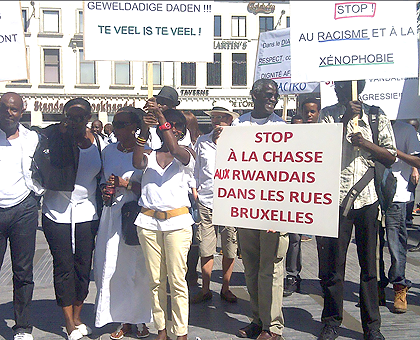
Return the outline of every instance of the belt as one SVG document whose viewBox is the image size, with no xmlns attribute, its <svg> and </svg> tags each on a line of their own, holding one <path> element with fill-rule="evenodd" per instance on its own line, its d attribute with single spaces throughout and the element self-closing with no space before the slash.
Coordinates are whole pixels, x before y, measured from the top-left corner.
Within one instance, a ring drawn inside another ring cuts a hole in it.
<svg viewBox="0 0 420 340">
<path fill-rule="evenodd" d="M 189 213 L 189 211 L 188 207 L 183 207 L 171 210 L 165 211 L 157 211 L 150 209 L 142 207 L 141 209 L 141 213 L 145 214 L 145 215 L 153 217 L 160 220 L 166 220 L 173 217 Z"/>
</svg>

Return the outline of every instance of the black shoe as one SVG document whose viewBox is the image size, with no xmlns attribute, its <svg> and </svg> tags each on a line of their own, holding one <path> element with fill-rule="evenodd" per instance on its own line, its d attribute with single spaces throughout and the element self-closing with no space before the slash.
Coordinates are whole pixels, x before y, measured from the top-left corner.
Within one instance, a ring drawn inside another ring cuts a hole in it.
<svg viewBox="0 0 420 340">
<path fill-rule="evenodd" d="M 420 250 L 420 241 L 417 245 L 407 250 L 410 252 L 419 252 Z"/>
<path fill-rule="evenodd" d="M 287 297 L 291 295 L 295 292 L 300 292 L 300 285 L 301 279 L 297 278 L 293 276 L 288 275 L 285 279 L 285 282 L 283 294 L 284 297 Z"/>
<path fill-rule="evenodd" d="M 364 339 L 367 340 L 385 340 L 384 336 L 383 336 L 379 330 L 372 330 L 367 333 L 369 334 L 365 334 Z"/>
<path fill-rule="evenodd" d="M 262 331 L 262 326 L 260 326 L 254 323 L 250 323 L 250 324 L 243 328 L 239 329 L 236 335 L 241 338 L 256 338 Z"/>
<path fill-rule="evenodd" d="M 325 324 L 318 338 L 318 340 L 333 340 L 337 338 L 338 336 L 338 327 L 334 326 L 326 325 Z"/>
</svg>

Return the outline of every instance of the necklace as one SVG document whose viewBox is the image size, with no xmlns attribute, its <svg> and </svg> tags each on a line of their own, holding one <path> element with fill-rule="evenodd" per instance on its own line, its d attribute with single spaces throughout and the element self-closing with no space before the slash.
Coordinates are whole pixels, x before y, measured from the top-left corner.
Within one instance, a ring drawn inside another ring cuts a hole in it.
<svg viewBox="0 0 420 340">
<path fill-rule="evenodd" d="M 125 148 L 121 142 L 120 141 L 120 145 L 122 149 L 121 151 L 124 153 L 128 153 L 133 151 L 134 150 L 134 146 L 132 147 Z"/>
</svg>

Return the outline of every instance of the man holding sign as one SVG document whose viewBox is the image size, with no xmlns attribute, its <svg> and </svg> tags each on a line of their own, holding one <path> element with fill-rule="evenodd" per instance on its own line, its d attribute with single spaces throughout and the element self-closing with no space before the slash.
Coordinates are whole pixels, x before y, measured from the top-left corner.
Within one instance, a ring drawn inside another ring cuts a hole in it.
<svg viewBox="0 0 420 340">
<path fill-rule="evenodd" d="M 261 230 L 238 228 L 239 243 L 245 271 L 246 284 L 249 293 L 252 312 L 252 322 L 247 326 L 239 330 L 237 335 L 242 338 L 252 338 L 258 336 L 257 340 L 281 340 L 284 327 L 284 321 L 282 311 L 284 260 L 288 247 L 288 233 L 283 233 Z M 253 85 L 251 94 L 254 105 L 253 111 L 245 114 L 233 121 L 232 126 L 247 125 L 281 124 L 286 122 L 280 117 L 273 113 L 279 97 L 277 83 L 270 79 L 259 79 Z"/>
<path fill-rule="evenodd" d="M 377 226 L 375 222 L 378 215 L 378 197 L 375 190 L 373 176 L 361 187 L 360 192 L 353 200 L 348 192 L 353 192 L 355 186 L 374 165 L 373 158 L 388 167 L 395 163 L 396 149 L 393 131 L 389 120 L 379 108 L 378 121 L 378 145 L 373 143 L 372 129 L 368 117 L 371 107 L 358 101 L 351 101 L 352 95 L 352 86 L 351 81 L 336 81 L 335 86 L 338 103 L 321 110 L 321 119 L 325 123 L 343 123 L 342 167 L 340 182 L 340 199 L 339 232 L 338 238 L 317 237 L 317 243 L 319 262 L 319 276 L 324 295 L 324 308 L 322 314 L 322 321 L 324 326 L 318 339 L 323 340 L 332 340 L 338 337 L 337 331 L 343 319 L 343 290 L 345 267 L 347 250 L 351 239 L 353 224 L 355 228 L 356 243 L 361 270 L 360 281 L 360 294 L 361 316 L 364 338 L 368 340 L 385 339 L 380 332 L 380 317 L 378 299 L 378 289 L 376 263 Z M 358 94 L 362 93 L 365 81 L 357 81 Z M 352 119 L 357 116 L 357 120 Z"/>
</svg>

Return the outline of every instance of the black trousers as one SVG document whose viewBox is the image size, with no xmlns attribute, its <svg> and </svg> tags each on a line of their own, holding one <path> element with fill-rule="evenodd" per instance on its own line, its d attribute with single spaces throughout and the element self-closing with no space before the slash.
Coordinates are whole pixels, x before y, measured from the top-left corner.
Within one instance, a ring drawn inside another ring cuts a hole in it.
<svg viewBox="0 0 420 340">
<path fill-rule="evenodd" d="M 7 241 L 9 238 L 12 265 L 13 279 L 13 300 L 15 323 L 13 329 L 15 333 L 25 332 L 26 333 L 31 333 L 32 327 L 29 322 L 30 314 L 30 307 L 34 288 L 33 275 L 33 261 L 35 250 L 36 232 L 38 225 L 38 217 L 37 202 L 32 192 L 26 199 L 19 204 L 10 208 L 0 208 L 0 267 L 2 265 L 7 245 Z"/>
<path fill-rule="evenodd" d="M 65 307 L 72 305 L 76 301 L 83 302 L 89 293 L 90 273 L 92 262 L 92 255 L 94 247 L 94 240 L 98 227 L 98 221 L 91 221 L 80 223 L 76 223 L 75 250 L 75 255 L 72 251 L 71 232 L 71 225 L 66 223 L 57 223 L 42 215 L 42 222 L 43 228 L 53 259 L 53 274 L 56 299 L 58 306 Z"/>
<path fill-rule="evenodd" d="M 343 319 L 343 291 L 347 251 L 351 239 L 353 224 L 355 227 L 355 234 L 359 264 L 361 269 L 360 278 L 360 287 L 359 291 L 360 297 L 362 326 L 365 334 L 372 330 L 379 330 L 381 323 L 378 302 L 378 289 L 376 263 L 376 251 L 378 226 L 376 220 L 378 213 L 378 202 L 356 210 L 351 210 L 347 217 L 342 216 L 343 209 L 340 207 L 339 228 L 339 238 L 317 237 L 317 244 L 319 264 L 319 276 L 324 295 L 324 306 L 322 314 L 322 323 L 334 326 L 340 326 Z"/>
</svg>

